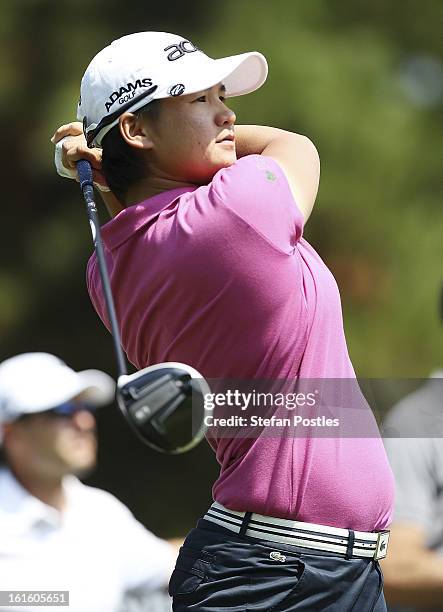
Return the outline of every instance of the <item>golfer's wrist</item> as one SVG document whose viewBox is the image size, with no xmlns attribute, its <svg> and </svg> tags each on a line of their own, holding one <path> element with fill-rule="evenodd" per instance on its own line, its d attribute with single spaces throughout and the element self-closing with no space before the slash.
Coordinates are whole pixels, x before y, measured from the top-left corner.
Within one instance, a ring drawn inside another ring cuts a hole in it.
<svg viewBox="0 0 443 612">
<path fill-rule="evenodd" d="M 67 135 L 55 143 L 54 156 L 54 162 L 57 172 L 61 177 L 76 180 L 78 180 L 78 175 L 76 165 L 73 167 L 69 167 L 65 165 L 63 157 L 63 150 L 64 144 L 68 139 L 77 138 Z M 101 192 L 109 192 L 109 189 L 105 183 L 102 174 L 97 170 L 93 169 L 94 175 L 94 186 Z M 90 152 L 88 151 L 85 155 L 85 159 L 88 159 Z M 95 161 L 91 159 L 90 162 Z M 99 180 L 96 180 L 98 176 Z"/>
</svg>

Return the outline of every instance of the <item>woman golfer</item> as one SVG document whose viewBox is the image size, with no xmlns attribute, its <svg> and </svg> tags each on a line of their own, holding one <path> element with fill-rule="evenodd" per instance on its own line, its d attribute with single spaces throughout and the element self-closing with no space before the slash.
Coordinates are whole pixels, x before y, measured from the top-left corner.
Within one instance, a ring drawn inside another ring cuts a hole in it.
<svg viewBox="0 0 443 612">
<path fill-rule="evenodd" d="M 267 77 L 267 61 L 256 51 L 213 61 L 188 40 L 169 33 L 147 32 L 122 37 L 94 56 L 83 77 L 78 112 L 89 148 L 85 144 L 79 123 L 61 127 L 54 136 L 54 142 L 69 134 L 62 147 L 63 166 L 72 169 L 79 158 L 90 158 L 96 170 L 96 180 L 111 189 L 104 197 L 113 218 L 103 227 L 103 238 L 124 348 L 131 362 L 139 368 L 158 362 L 179 361 L 193 366 L 209 379 L 355 379 L 344 336 L 339 292 L 332 274 L 302 235 L 317 194 L 320 164 L 316 149 L 306 137 L 271 127 L 235 125 L 236 117 L 225 99 L 259 89 Z M 393 482 L 382 443 L 378 437 L 317 436 L 312 430 L 306 437 L 285 436 L 229 437 L 210 440 L 222 469 L 213 489 L 214 504 L 188 535 L 169 583 L 174 609 L 218 612 L 222 610 L 385 611 L 379 560 L 385 555 L 393 497 Z M 92 256 L 86 274 L 92 302 L 104 323 L 108 324 L 96 259 Z"/>
</svg>

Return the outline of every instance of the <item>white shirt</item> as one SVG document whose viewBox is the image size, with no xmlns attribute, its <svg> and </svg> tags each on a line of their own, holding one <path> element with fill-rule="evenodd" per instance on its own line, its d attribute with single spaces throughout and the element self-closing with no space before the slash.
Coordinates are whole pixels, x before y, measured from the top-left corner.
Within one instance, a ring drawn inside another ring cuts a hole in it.
<svg viewBox="0 0 443 612">
<path fill-rule="evenodd" d="M 141 525 L 124 505 L 108 492 L 84 485 L 74 476 L 66 477 L 63 483 L 66 495 L 66 509 L 61 513 L 32 496 L 18 483 L 9 470 L 0 468 L 0 591 L 44 590 L 69 591 L 69 608 L 56 607 L 52 608 L 72 612 L 115 612 L 135 609 L 137 600 L 140 604 L 146 596 L 158 597 L 158 591 L 165 588 L 174 566 L 176 554 L 172 546 L 152 534 Z M 47 607 L 25 607 L 24 611 L 48 609 Z M 22 608 L 15 607 L 1 609 L 17 612 Z M 155 609 L 146 605 L 140 609 Z M 164 609 L 171 609 L 168 601 Z M 135 598 L 130 602 L 131 591 Z"/>
</svg>

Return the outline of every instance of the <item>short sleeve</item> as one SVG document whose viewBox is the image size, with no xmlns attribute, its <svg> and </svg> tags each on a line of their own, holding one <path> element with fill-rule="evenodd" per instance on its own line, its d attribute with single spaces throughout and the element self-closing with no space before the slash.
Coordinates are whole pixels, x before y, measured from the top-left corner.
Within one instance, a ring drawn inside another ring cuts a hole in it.
<svg viewBox="0 0 443 612">
<path fill-rule="evenodd" d="M 276 161 L 269 157 L 260 155 L 250 155 L 242 158 L 232 165 L 219 171 L 214 177 L 210 187 L 210 195 L 230 209 L 252 227 L 269 242 L 285 253 L 290 253 L 302 235 L 303 227 L 303 216 L 295 202 L 286 177 L 283 170 Z"/>
<path fill-rule="evenodd" d="M 432 447 L 431 440 L 427 438 L 385 438 L 384 443 L 395 479 L 396 491 L 396 498 L 394 512 L 394 521 L 404 521 L 416 523 L 427 531 L 431 530 L 434 513 L 434 502 L 433 497 L 435 489 L 435 485 L 432 474 Z"/>
</svg>

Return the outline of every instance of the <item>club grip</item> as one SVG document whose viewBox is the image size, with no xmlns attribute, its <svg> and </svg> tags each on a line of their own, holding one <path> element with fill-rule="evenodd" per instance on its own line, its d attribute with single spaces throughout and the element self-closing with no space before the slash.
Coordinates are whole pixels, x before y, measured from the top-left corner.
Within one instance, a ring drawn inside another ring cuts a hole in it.
<svg viewBox="0 0 443 612">
<path fill-rule="evenodd" d="M 82 159 L 76 163 L 80 184 L 80 186 L 83 192 L 86 186 L 93 186 L 93 178 L 91 164 L 86 160 Z"/>
</svg>

